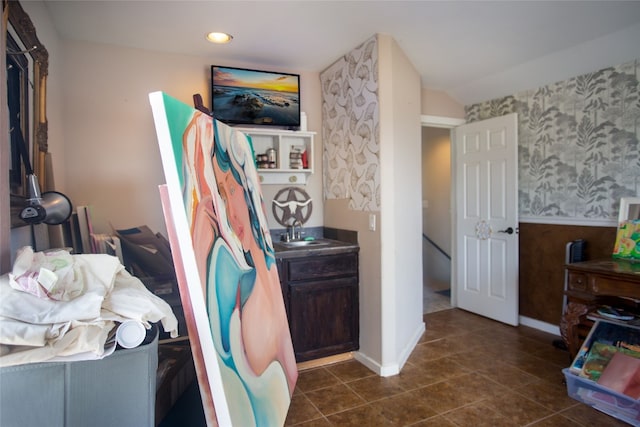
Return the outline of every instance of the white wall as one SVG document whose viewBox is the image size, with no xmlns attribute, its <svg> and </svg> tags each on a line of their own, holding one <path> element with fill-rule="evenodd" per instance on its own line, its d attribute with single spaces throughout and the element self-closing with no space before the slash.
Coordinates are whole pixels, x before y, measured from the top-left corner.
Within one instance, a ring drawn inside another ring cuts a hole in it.
<svg viewBox="0 0 640 427">
<path fill-rule="evenodd" d="M 359 204 L 347 191 L 344 199 L 328 198 L 325 202 L 325 225 L 332 227 L 342 225 L 346 228 L 357 231 L 360 249 L 360 351 L 356 354 L 357 358 L 382 375 L 392 375 L 399 372 L 424 329 L 422 318 L 421 203 L 420 111 L 421 105 L 420 79 L 415 69 L 396 43 L 390 36 L 378 34 L 352 50 L 320 75 L 327 80 L 323 102 L 326 114 L 331 113 L 330 120 L 325 121 L 325 157 L 329 157 L 335 147 L 341 143 L 347 146 L 354 141 L 332 141 L 332 137 L 358 140 L 357 154 L 362 151 L 360 168 L 369 172 L 364 183 L 374 189 L 375 203 Z M 371 131 L 380 133 L 359 140 L 336 131 L 331 125 L 339 126 L 349 119 L 349 107 L 340 103 L 339 108 L 334 108 L 335 94 L 330 88 L 334 85 L 343 88 L 340 94 L 357 97 L 375 97 L 357 105 L 369 114 L 374 125 Z M 362 178 L 353 167 L 336 168 L 347 176 L 337 175 L 334 184 L 340 189 L 340 179 L 349 184 Z M 351 80 L 348 70 L 360 68 L 366 70 Z M 369 230 L 369 216 L 376 216 L 376 230 Z M 378 180 L 372 170 L 378 167 L 380 171 Z M 358 91 L 365 85 L 368 89 L 365 94 Z M 379 211 L 371 206 L 381 206 Z M 331 158 L 325 158 L 325 162 L 331 162 Z M 348 152 L 350 147 L 341 147 Z"/>
<path fill-rule="evenodd" d="M 66 165 L 65 171 L 56 170 L 57 175 L 63 173 L 64 190 L 76 205 L 92 205 L 96 232 L 110 232 L 110 223 L 115 229 L 132 227 L 146 224 L 155 232 L 166 233 L 157 186 L 165 182 L 161 164 L 148 96 L 149 92 L 162 91 L 192 106 L 192 94 L 200 93 L 206 106 L 210 104 L 210 66 L 216 63 L 215 58 L 173 55 L 85 42 L 67 41 L 63 44 L 64 52 L 64 101 L 63 120 L 65 132 L 64 154 Z M 317 73 L 301 73 L 301 109 L 307 113 L 309 131 L 320 131 L 319 79 Z M 313 214 L 305 226 L 322 226 L 322 168 L 320 162 L 315 162 L 315 171 L 305 189 L 313 200 Z M 284 186 L 264 186 L 263 192 L 270 228 L 281 228 L 273 218 L 271 211 L 271 201 L 276 192 Z M 321 159 L 321 144 L 317 142 L 314 159 Z M 261 68 L 250 64 L 228 64 L 223 65 Z M 297 70 L 274 70 L 292 72 Z"/>
<path fill-rule="evenodd" d="M 446 92 L 422 88 L 421 93 L 421 114 L 426 115 L 464 119 L 465 115 L 464 106 L 453 99 Z"/>
<path fill-rule="evenodd" d="M 379 35 L 380 124 L 381 192 L 381 254 L 382 272 L 383 368 L 391 375 L 401 369 L 424 329 L 422 318 L 421 196 L 421 134 L 420 115 L 421 103 L 419 74 L 391 36 Z"/>
</svg>

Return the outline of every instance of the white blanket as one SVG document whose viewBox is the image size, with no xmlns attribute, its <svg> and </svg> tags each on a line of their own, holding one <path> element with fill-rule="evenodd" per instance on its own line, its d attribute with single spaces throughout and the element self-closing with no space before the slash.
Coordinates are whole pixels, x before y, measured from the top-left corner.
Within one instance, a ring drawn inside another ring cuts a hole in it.
<svg viewBox="0 0 640 427">
<path fill-rule="evenodd" d="M 177 337 L 177 320 L 170 307 L 165 301 L 151 293 L 140 280 L 128 273 L 116 257 L 102 254 L 73 255 L 73 283 L 69 284 L 75 289 L 83 289 L 79 295 L 68 301 L 55 300 L 37 296 L 11 286 L 9 274 L 0 276 L 0 366 L 47 361 L 59 356 L 66 356 L 89 353 L 99 357 L 105 353 L 104 345 L 109 333 L 117 323 L 129 320 L 141 321 L 148 329 L 151 323 L 161 322 L 164 329 L 173 337 Z"/>
</svg>

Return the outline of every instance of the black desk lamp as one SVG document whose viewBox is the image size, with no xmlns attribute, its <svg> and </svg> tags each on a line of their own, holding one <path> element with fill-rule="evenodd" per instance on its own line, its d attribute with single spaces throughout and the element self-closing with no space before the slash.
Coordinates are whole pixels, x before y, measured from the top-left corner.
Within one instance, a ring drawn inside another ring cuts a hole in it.
<svg viewBox="0 0 640 427">
<path fill-rule="evenodd" d="M 11 132 L 15 132 L 21 157 L 24 164 L 27 177 L 27 196 L 26 205 L 20 212 L 19 217 L 25 222 L 29 224 L 37 224 L 44 223 L 50 225 L 58 225 L 68 220 L 72 212 L 72 205 L 70 199 L 65 195 L 59 192 L 53 191 L 49 191 L 41 193 L 37 177 L 34 174 L 28 156 L 26 146 L 19 123 L 13 120 Z"/>
<path fill-rule="evenodd" d="M 72 206 L 71 202 L 67 196 L 59 192 L 51 191 L 40 193 L 40 190 L 37 178 L 33 173 L 27 175 L 28 183 L 28 193 L 27 204 L 20 212 L 20 218 L 27 223 L 32 224 L 36 224 L 43 223 L 51 225 L 55 225 L 60 224 L 68 220 L 72 212 Z"/>
</svg>

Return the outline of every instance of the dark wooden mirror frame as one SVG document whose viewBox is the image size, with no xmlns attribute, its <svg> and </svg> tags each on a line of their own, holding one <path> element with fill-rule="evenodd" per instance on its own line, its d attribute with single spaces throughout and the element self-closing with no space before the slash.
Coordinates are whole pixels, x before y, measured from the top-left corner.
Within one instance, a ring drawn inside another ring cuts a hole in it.
<svg viewBox="0 0 640 427">
<path fill-rule="evenodd" d="M 31 20 L 18 1 L 11 0 L 6 3 L 8 10 L 8 24 L 25 48 L 24 54 L 31 57 L 32 66 L 28 78 L 33 83 L 32 108 L 29 109 L 29 94 L 21 94 L 20 105 L 28 109 L 27 114 L 31 116 L 33 127 L 28 133 L 27 147 L 31 150 L 29 157 L 34 173 L 39 179 L 40 188 L 46 191 L 47 187 L 45 180 L 46 175 L 45 164 L 45 158 L 48 151 L 48 126 L 46 114 L 46 87 L 48 72 L 49 53 L 37 37 L 36 30 Z M 25 225 L 18 217 L 18 213 L 23 206 L 25 194 L 12 194 L 10 200 L 11 207 L 12 227 Z M 26 189 L 26 185 L 21 186 Z"/>
</svg>

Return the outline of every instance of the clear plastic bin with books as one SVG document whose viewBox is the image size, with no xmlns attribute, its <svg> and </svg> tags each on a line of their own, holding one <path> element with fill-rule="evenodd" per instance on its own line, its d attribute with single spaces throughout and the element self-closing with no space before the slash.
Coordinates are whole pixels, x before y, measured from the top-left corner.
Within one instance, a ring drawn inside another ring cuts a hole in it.
<svg viewBox="0 0 640 427">
<path fill-rule="evenodd" d="M 563 369 L 567 384 L 568 395 L 573 398 L 598 410 L 635 426 L 640 426 L 640 326 L 602 319 L 594 319 L 595 323 L 569 368 Z"/>
</svg>

